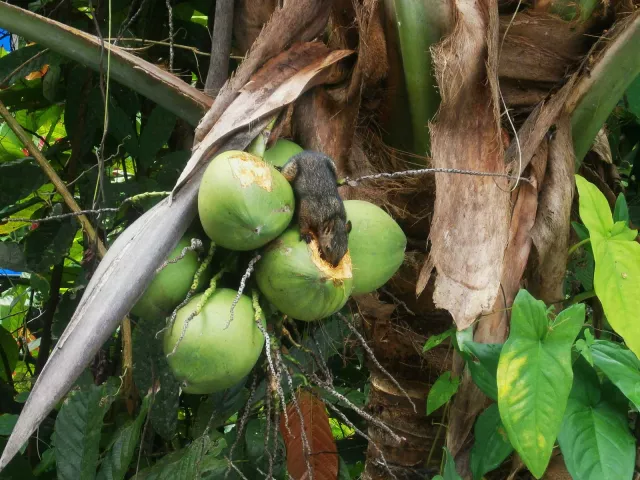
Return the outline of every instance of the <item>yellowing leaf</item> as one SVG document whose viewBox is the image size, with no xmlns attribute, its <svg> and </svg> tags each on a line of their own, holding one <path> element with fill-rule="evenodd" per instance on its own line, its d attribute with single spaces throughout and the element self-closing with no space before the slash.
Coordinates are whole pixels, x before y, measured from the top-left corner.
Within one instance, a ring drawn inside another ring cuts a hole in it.
<svg viewBox="0 0 640 480">
<path fill-rule="evenodd" d="M 609 206 L 603 194 L 594 185 L 576 174 L 576 182 L 580 196 L 579 201 L 580 216 L 589 231 L 595 261 L 594 288 L 610 324 L 617 333 L 622 336 L 629 348 L 640 358 L 640 323 L 636 320 L 640 307 L 640 244 L 634 241 L 638 231 L 629 229 L 623 221 L 614 223 Z"/>
<path fill-rule="evenodd" d="M 553 323 L 549 325 L 545 303 L 534 299 L 526 290 L 521 290 L 514 301 L 510 336 L 504 345 L 499 359 L 497 375 L 499 412 L 511 443 L 533 475 L 538 479 L 542 476 L 548 465 L 556 438 L 561 426 L 573 379 L 571 360 L 571 347 L 584 321 L 585 307 L 580 303 L 561 312 Z"/>
</svg>

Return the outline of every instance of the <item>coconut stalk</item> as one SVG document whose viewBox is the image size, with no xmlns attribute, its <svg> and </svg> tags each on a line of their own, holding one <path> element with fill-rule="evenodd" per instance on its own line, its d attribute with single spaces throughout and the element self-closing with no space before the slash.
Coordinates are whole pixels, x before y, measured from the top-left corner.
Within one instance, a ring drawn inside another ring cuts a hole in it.
<svg viewBox="0 0 640 480">
<path fill-rule="evenodd" d="M 419 155 L 429 155 L 430 141 L 428 124 L 435 114 L 440 103 L 440 99 L 434 74 L 430 48 L 440 40 L 448 24 L 448 13 L 442 3 L 433 0 L 415 1 L 404 1 L 394 0 L 391 7 L 395 13 L 395 19 L 397 28 L 406 88 L 409 102 L 409 106 L 413 136 L 413 151 Z"/>
<path fill-rule="evenodd" d="M 51 49 L 96 71 L 107 72 L 107 54 L 103 55 L 101 64 L 101 51 L 102 47 L 110 51 L 110 78 L 128 87 L 155 102 L 193 126 L 197 125 L 200 119 L 212 104 L 211 98 L 173 75 L 152 64 L 108 43 L 102 44 L 97 37 L 71 27 L 4 2 L 0 2 L 0 27 Z"/>
<path fill-rule="evenodd" d="M 567 111 L 572 112 L 571 121 L 576 162 L 576 168 L 579 168 L 585 156 L 591 147 L 597 134 L 630 84 L 640 73 L 640 12 L 636 12 L 620 23 L 612 31 L 614 37 L 609 39 L 606 47 L 595 60 L 589 59 L 591 68 L 587 75 L 583 76 L 567 102 Z"/>
</svg>

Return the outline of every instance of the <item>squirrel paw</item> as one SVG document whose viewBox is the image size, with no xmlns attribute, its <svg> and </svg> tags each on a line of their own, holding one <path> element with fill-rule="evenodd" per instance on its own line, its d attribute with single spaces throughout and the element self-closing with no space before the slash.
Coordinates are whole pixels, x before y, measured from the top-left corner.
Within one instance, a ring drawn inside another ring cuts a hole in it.
<svg viewBox="0 0 640 480">
<path fill-rule="evenodd" d="M 305 241 L 305 243 L 310 244 L 313 238 L 311 234 L 309 233 L 301 233 L 300 235 L 300 239 Z"/>
</svg>

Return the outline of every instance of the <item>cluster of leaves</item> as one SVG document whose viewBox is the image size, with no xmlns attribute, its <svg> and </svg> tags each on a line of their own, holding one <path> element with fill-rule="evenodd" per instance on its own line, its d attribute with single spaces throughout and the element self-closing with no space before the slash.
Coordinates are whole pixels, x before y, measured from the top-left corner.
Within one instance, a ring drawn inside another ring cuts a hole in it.
<svg viewBox="0 0 640 480">
<path fill-rule="evenodd" d="M 552 311 L 525 290 L 520 291 L 512 307 L 510 335 L 505 345 L 473 343 L 471 330 L 455 334 L 452 329 L 428 340 L 423 349 L 429 350 L 451 336 L 476 385 L 494 402 L 477 419 L 474 432 L 475 442 L 471 452 L 471 470 L 477 480 L 498 467 L 514 450 L 537 479 L 545 473 L 557 440 L 572 479 L 603 478 L 629 479 L 633 476 L 636 453 L 636 440 L 629 425 L 628 412 L 640 410 L 640 365 L 638 344 L 640 333 L 636 319 L 640 306 L 637 294 L 640 289 L 640 244 L 636 243 L 637 231 L 629 228 L 628 208 L 624 196 L 619 196 L 613 216 L 604 195 L 592 184 L 577 174 L 576 179 L 579 195 L 580 215 L 584 223 L 575 225 L 577 231 L 582 232 L 594 265 L 589 281 L 602 305 L 609 324 L 605 332 L 595 332 L 592 322 L 585 322 L 585 304 L 575 303 L 550 320 Z M 446 403 L 457 391 L 460 380 L 447 371 L 434 384 L 427 400 L 427 415 Z M 628 348 L 616 341 L 615 332 L 620 336 Z"/>
</svg>

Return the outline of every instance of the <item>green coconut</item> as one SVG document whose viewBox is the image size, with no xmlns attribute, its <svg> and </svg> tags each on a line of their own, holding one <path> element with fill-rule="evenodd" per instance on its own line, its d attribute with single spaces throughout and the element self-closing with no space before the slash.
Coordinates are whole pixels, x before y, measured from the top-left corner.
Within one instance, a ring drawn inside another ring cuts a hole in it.
<svg viewBox="0 0 640 480">
<path fill-rule="evenodd" d="M 377 206 L 369 202 L 357 200 L 348 200 L 344 202 L 348 220 L 352 222 L 352 229 L 349 235 L 349 249 L 352 263 L 354 280 L 353 295 L 371 292 L 382 286 L 390 279 L 403 263 L 406 244 L 406 236 L 400 227 L 387 213 Z"/>
<path fill-rule="evenodd" d="M 202 294 L 193 297 L 184 307 L 179 310 L 172 328 L 166 330 L 163 343 L 164 351 L 173 374 L 181 382 L 183 391 L 194 394 L 207 394 L 221 391 L 237 384 L 252 370 L 260 355 L 265 342 L 263 335 L 255 323 L 252 300 L 243 294 L 234 310 L 234 317 L 227 329 L 231 306 L 237 294 L 235 290 L 222 288 L 214 291 L 205 304 L 200 314 L 189 321 L 184 337 L 177 347 L 174 353 L 170 355 L 180 338 L 185 320 L 195 311 Z"/>
<path fill-rule="evenodd" d="M 191 250 L 181 259 L 164 267 L 155 277 L 130 312 L 140 317 L 149 318 L 163 318 L 171 314 L 175 307 L 184 300 L 192 284 L 194 276 L 200 265 L 197 253 Z M 172 260 L 179 256 L 184 248 L 191 245 L 191 237 L 182 237 L 167 259 Z M 205 288 L 210 277 L 210 272 L 208 269 L 200 280 L 200 287 Z"/>
<path fill-rule="evenodd" d="M 290 184 L 275 168 L 254 155 L 239 151 L 227 151 L 217 156 L 206 169 L 200 187 L 198 197 L 198 210 L 201 223 L 206 233 L 216 244 L 228 249 L 244 251 L 258 248 L 271 241 L 284 231 L 292 219 L 294 208 L 294 196 Z"/>
<path fill-rule="evenodd" d="M 284 139 L 278 139 L 274 145 L 271 148 L 267 149 L 264 155 L 264 160 L 272 165 L 281 167 L 293 156 L 298 153 L 303 151 L 303 148 L 291 141 Z"/>
<path fill-rule="evenodd" d="M 334 313 L 344 306 L 351 294 L 353 282 L 350 256 L 347 252 L 338 266 L 334 267 L 321 258 L 317 242 L 313 240 L 309 245 L 300 239 L 298 226 L 293 226 L 267 247 L 256 267 L 256 281 L 263 295 L 277 308 L 283 313 L 298 320 L 311 321 L 322 319 Z"/>
</svg>

